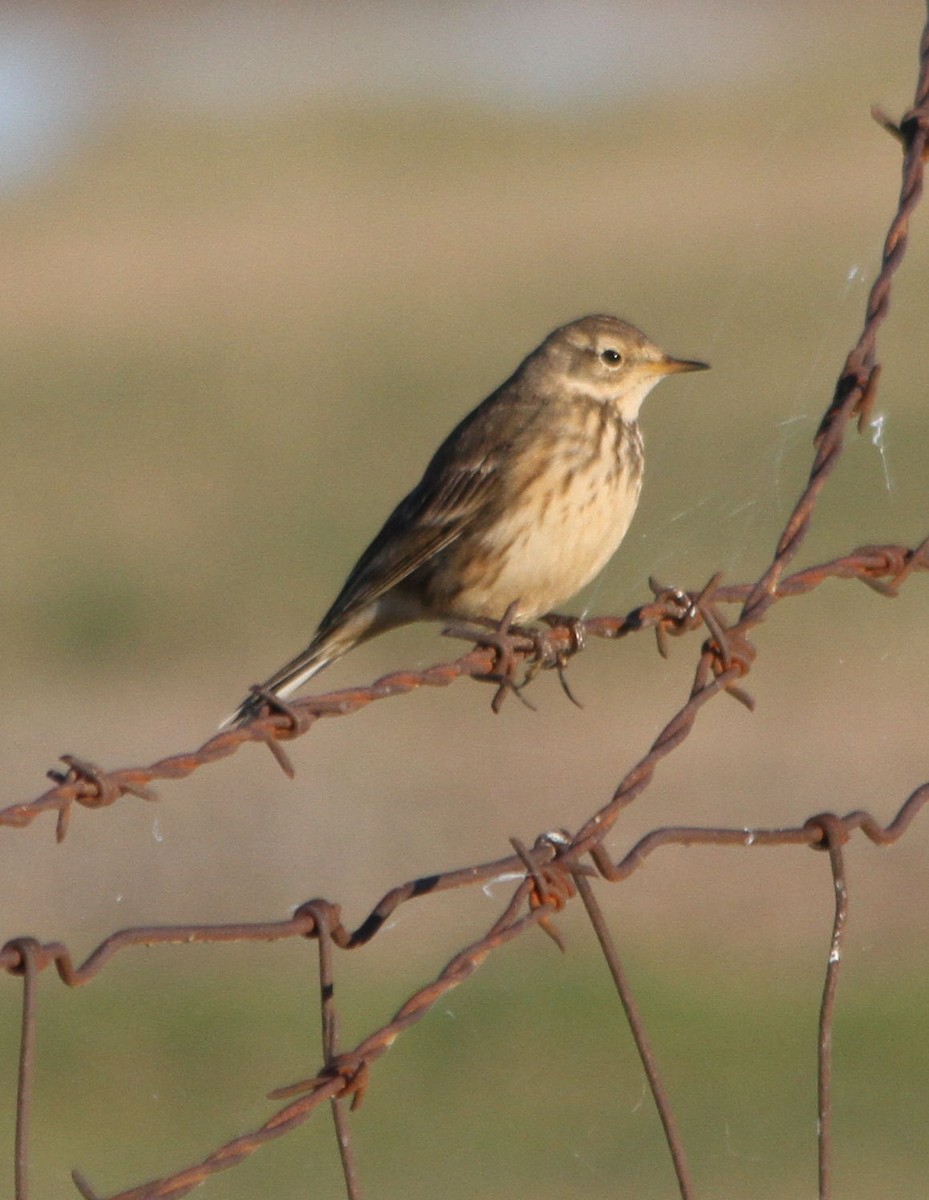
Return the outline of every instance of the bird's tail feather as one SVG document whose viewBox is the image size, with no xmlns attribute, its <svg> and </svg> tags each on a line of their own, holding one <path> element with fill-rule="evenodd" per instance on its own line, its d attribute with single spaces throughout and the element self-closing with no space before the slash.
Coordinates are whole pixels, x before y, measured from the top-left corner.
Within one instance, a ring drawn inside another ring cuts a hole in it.
<svg viewBox="0 0 929 1200">
<path fill-rule="evenodd" d="M 316 674 L 322 670 L 347 650 L 351 646 L 334 644 L 335 639 L 329 638 L 319 641 L 315 640 L 301 653 L 276 672 L 262 685 L 263 689 L 283 699 L 291 695 Z M 264 701 L 260 695 L 252 694 L 243 701 L 234 712 L 224 719 L 219 728 L 223 730 L 241 725 L 256 715 Z"/>
<path fill-rule="evenodd" d="M 306 648 L 267 679 L 261 687 L 284 700 L 290 696 L 311 678 L 355 646 L 385 629 L 402 622 L 384 619 L 375 605 L 369 605 L 347 613 L 341 613 L 333 621 L 327 616 Z M 219 726 L 221 730 L 240 725 L 252 718 L 261 708 L 263 701 L 260 696 L 252 694 Z"/>
</svg>

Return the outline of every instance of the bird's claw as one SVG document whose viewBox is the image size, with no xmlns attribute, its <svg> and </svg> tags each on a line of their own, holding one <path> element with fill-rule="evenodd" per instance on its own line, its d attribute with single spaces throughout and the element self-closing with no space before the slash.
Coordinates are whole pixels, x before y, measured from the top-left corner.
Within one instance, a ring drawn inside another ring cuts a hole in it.
<svg viewBox="0 0 929 1200">
<path fill-rule="evenodd" d="M 568 628 L 572 643 L 567 647 L 555 644 L 547 631 L 532 627 L 518 626 L 511 623 L 518 605 L 514 602 L 499 622 L 487 628 L 475 626 L 450 626 L 443 631 L 444 635 L 472 641 L 477 645 L 491 648 L 496 652 L 492 671 L 475 677 L 498 685 L 491 704 L 493 712 L 498 713 L 508 693 L 513 692 L 532 712 L 537 710 L 523 693 L 525 688 L 541 670 L 556 669 L 564 693 L 578 707 L 583 707 L 571 690 L 565 675 L 567 664 L 571 657 L 585 647 L 586 637 L 584 624 L 579 618 L 548 614 L 540 618 L 552 628 Z M 531 643 L 531 653 L 522 682 L 516 679 L 525 649 L 518 644 L 522 640 Z"/>
<path fill-rule="evenodd" d="M 508 693 L 513 692 L 531 711 L 536 711 L 535 707 L 522 693 L 522 689 L 529 680 L 529 673 L 521 684 L 516 680 L 521 659 L 516 652 L 515 640 L 530 637 L 532 632 L 513 625 L 512 621 L 519 602 L 512 602 L 499 622 L 486 629 L 468 626 L 453 626 L 443 631 L 446 636 L 462 637 L 478 645 L 491 648 L 496 652 L 492 671 L 474 677 L 498 685 L 491 704 L 493 713 L 498 713 Z"/>
</svg>

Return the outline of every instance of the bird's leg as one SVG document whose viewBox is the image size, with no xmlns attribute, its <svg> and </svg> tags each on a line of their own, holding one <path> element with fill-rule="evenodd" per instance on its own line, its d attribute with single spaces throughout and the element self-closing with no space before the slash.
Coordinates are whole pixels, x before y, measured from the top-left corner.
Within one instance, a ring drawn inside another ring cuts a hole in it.
<svg viewBox="0 0 929 1200">
<path fill-rule="evenodd" d="M 567 628 L 571 638 L 569 646 L 555 648 L 547 631 L 531 626 L 514 625 L 512 621 L 519 604 L 514 601 L 508 608 L 502 619 L 496 623 L 488 621 L 488 629 L 471 626 L 452 626 L 443 631 L 444 635 L 473 641 L 477 645 L 492 647 L 497 652 L 493 671 L 479 677 L 485 680 L 498 683 L 498 689 L 492 702 L 493 712 L 498 712 L 508 692 L 513 691 L 526 706 L 535 711 L 535 707 L 522 692 L 541 670 L 556 669 L 562 688 L 569 700 L 579 708 L 584 707 L 571 690 L 566 677 L 566 669 L 570 658 L 586 646 L 586 629 L 582 619 L 553 613 L 546 614 L 538 618 L 552 628 Z M 514 638 L 524 638 L 532 644 L 532 654 L 523 680 L 518 683 L 516 677 L 519 664 L 514 649 Z"/>
<path fill-rule="evenodd" d="M 499 622 L 488 622 L 489 627 L 485 629 L 473 626 L 452 626 L 443 630 L 443 635 L 473 641 L 476 645 L 494 648 L 496 655 L 493 670 L 476 678 L 497 683 L 498 687 L 492 701 L 492 711 L 498 713 L 507 694 L 512 691 L 529 708 L 535 712 L 535 707 L 521 692 L 528 679 L 521 684 L 516 679 L 519 663 L 514 648 L 514 638 L 524 637 L 530 640 L 537 656 L 539 631 L 512 625 L 512 620 L 519 606 L 518 600 L 511 603 Z"/>
</svg>

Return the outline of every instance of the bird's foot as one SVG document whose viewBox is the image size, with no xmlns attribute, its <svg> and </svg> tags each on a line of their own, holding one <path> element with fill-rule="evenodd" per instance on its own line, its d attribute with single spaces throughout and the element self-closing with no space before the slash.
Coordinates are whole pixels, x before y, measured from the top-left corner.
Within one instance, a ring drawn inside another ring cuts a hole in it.
<svg viewBox="0 0 929 1200">
<path fill-rule="evenodd" d="M 496 656 L 492 672 L 475 677 L 498 684 L 492 703 L 493 712 L 498 713 L 508 693 L 513 692 L 529 708 L 535 711 L 535 707 L 524 694 L 524 690 L 541 670 L 556 669 L 564 692 L 577 707 L 582 707 L 567 683 L 565 671 L 569 659 L 586 645 L 583 622 L 577 618 L 548 614 L 540 619 L 553 627 L 569 627 L 572 643 L 567 647 L 555 645 L 548 631 L 535 627 L 515 625 L 511 622 L 518 605 L 513 602 L 499 622 L 488 622 L 487 629 L 476 626 L 452 626 L 443 631 L 446 636 L 459 637 L 496 650 Z M 527 647 L 518 645 L 521 641 L 530 643 L 531 650 L 524 678 L 518 681 L 519 664 L 524 660 Z"/>
<path fill-rule="evenodd" d="M 493 712 L 498 713 L 508 693 L 512 692 L 529 708 L 535 712 L 535 707 L 521 692 L 527 681 L 518 682 L 518 670 L 528 648 L 537 653 L 534 635 L 537 631 L 513 625 L 512 620 L 519 603 L 514 601 L 508 608 L 499 622 L 488 620 L 485 628 L 478 624 L 450 626 L 443 630 L 443 635 L 470 641 L 479 646 L 492 648 L 495 652 L 495 660 L 491 671 L 473 677 L 478 679 L 498 684 L 491 705 Z M 518 642 L 528 640 L 532 647 L 519 646 Z"/>
</svg>

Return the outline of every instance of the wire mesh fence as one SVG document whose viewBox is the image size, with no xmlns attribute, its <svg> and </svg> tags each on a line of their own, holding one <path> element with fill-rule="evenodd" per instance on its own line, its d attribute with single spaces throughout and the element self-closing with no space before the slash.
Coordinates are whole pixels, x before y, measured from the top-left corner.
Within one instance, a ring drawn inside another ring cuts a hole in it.
<svg viewBox="0 0 929 1200">
<path fill-rule="evenodd" d="M 866 811 L 812 813 L 803 823 L 781 828 L 663 827 L 652 829 L 616 861 L 604 843 L 623 811 L 649 787 L 657 767 L 688 738 L 706 706 L 725 694 L 751 707 L 747 681 L 759 652 L 752 637 L 777 604 L 802 601 L 828 580 L 859 581 L 886 598 L 918 585 L 917 573 L 929 569 L 929 536 L 916 546 L 885 544 L 851 548 L 815 566 L 791 570 L 823 491 L 841 455 L 851 421 L 866 430 L 879 385 L 878 333 L 888 313 L 893 280 L 905 254 L 911 216 L 920 199 L 929 138 L 929 21 L 920 42 L 919 73 L 913 106 L 898 123 L 874 114 L 902 142 L 904 157 L 899 203 L 889 225 L 880 269 L 868 297 L 863 327 L 838 376 L 832 401 L 821 419 L 807 479 L 766 568 L 757 579 L 732 584 L 715 575 L 704 587 L 685 592 L 651 581 L 652 598 L 626 615 L 555 623 L 537 638 L 504 628 L 474 632 L 474 648 L 452 663 L 389 674 L 373 684 L 280 703 L 269 697 L 265 711 L 243 727 L 220 732 L 197 748 L 141 766 L 109 770 L 69 754 L 42 796 L 0 810 L 0 824 L 9 832 L 51 817 L 60 842 L 80 810 L 108 809 L 128 796 L 156 803 L 155 783 L 187 778 L 236 752 L 247 742 L 263 742 L 288 774 L 294 772 L 282 743 L 305 735 L 324 717 L 348 717 L 376 701 L 402 697 L 415 689 L 445 687 L 467 677 L 493 683 L 497 708 L 518 688 L 521 672 L 565 671 L 569 660 L 599 638 L 618 639 L 651 629 L 664 653 L 669 638 L 699 638 L 691 690 L 646 751 L 577 830 L 543 831 L 530 847 L 514 840 L 511 851 L 496 860 L 411 880 L 389 890 L 354 930 L 344 925 L 338 903 L 314 898 L 280 921 L 133 927 L 112 933 L 79 965 L 63 942 L 16 937 L 0 949 L 0 964 L 10 978 L 22 980 L 22 1024 L 16 1098 L 15 1195 L 22 1200 L 28 1193 L 40 978 L 51 967 L 69 988 L 89 984 L 122 955 L 144 947 L 315 939 L 318 957 L 322 1059 L 318 1072 L 272 1091 L 273 1114 L 256 1127 L 206 1150 L 195 1162 L 118 1193 L 120 1200 L 183 1196 L 220 1170 L 236 1167 L 269 1143 L 292 1133 L 324 1105 L 332 1106 L 347 1195 L 357 1197 L 362 1187 L 353 1153 L 350 1112 L 377 1083 L 377 1061 L 451 991 L 465 983 L 499 948 L 537 927 L 559 941 L 557 914 L 579 900 L 595 932 L 637 1047 L 665 1135 L 681 1197 L 698 1195 L 660 1067 L 596 896 L 596 882 L 621 883 L 642 867 L 660 871 L 660 849 L 673 846 L 813 848 L 831 874 L 835 909 L 823 983 L 818 1040 L 818 1187 L 821 1198 L 832 1195 L 833 1127 L 832 1036 L 849 911 L 843 848 L 857 834 L 880 846 L 905 836 L 929 795 L 929 781 L 897 801 L 897 812 L 886 826 Z M 365 948 L 402 904 L 481 885 L 512 879 L 512 892 L 494 922 L 403 1002 L 390 1019 L 347 1048 L 338 1043 L 334 951 Z M 75 1173 L 75 1187 L 87 1199 L 99 1195 L 90 1182 Z"/>
</svg>

